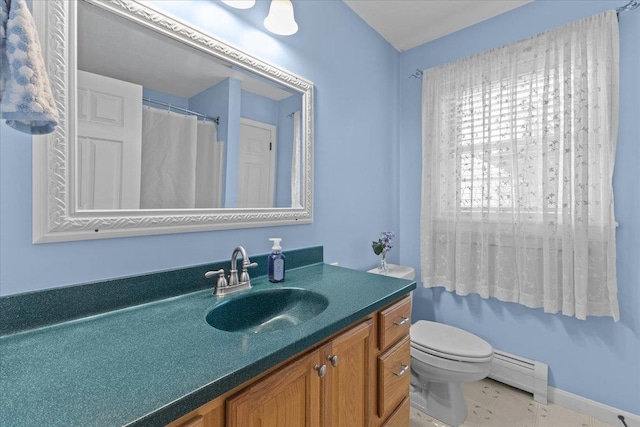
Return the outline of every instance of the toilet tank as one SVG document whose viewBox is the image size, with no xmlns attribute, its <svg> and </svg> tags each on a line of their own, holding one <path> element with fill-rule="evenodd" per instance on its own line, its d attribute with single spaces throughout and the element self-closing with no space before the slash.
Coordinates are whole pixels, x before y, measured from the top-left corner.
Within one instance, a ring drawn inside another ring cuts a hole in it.
<svg viewBox="0 0 640 427">
<path fill-rule="evenodd" d="M 415 270 L 413 267 L 396 265 L 394 264 L 388 264 L 388 271 L 386 275 L 389 276 L 404 279 L 411 280 L 415 280 Z M 367 271 L 371 273 L 380 274 L 377 267 Z"/>
</svg>

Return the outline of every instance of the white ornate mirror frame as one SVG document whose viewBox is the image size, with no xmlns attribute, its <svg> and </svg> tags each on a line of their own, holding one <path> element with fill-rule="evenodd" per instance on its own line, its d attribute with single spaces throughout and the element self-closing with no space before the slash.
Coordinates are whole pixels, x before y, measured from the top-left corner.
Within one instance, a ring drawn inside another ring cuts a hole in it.
<svg viewBox="0 0 640 427">
<path fill-rule="evenodd" d="M 76 136 L 76 45 L 76 1 L 50 0 L 44 2 L 34 2 L 34 15 L 61 122 L 53 134 L 33 137 L 33 243 L 39 243 L 212 230 L 308 223 L 312 222 L 313 158 L 313 83 L 273 65 L 265 62 L 157 10 L 132 0 L 85 0 L 107 10 L 173 38 L 200 50 L 302 93 L 302 145 L 301 208 L 222 209 L 86 211 L 77 211 L 73 183 L 74 153 L 72 149 Z"/>
</svg>

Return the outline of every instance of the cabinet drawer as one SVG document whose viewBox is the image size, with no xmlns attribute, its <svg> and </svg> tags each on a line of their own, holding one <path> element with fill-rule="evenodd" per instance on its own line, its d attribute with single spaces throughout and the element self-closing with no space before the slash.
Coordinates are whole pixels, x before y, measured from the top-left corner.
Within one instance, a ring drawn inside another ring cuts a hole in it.
<svg viewBox="0 0 640 427">
<path fill-rule="evenodd" d="M 201 414 L 179 425 L 178 427 L 203 427 L 205 426 L 204 422 L 204 418 Z"/>
<path fill-rule="evenodd" d="M 408 397 L 403 400 L 403 401 L 381 427 L 406 427 L 410 425 L 410 401 Z"/>
<path fill-rule="evenodd" d="M 382 418 L 401 403 L 409 395 L 410 377 L 410 341 L 407 335 L 402 341 L 378 358 L 378 416 Z"/>
<path fill-rule="evenodd" d="M 382 351 L 392 345 L 400 339 L 409 334 L 411 323 L 411 296 L 407 296 L 391 306 L 379 312 L 379 338 L 378 342 L 379 348 Z"/>
</svg>

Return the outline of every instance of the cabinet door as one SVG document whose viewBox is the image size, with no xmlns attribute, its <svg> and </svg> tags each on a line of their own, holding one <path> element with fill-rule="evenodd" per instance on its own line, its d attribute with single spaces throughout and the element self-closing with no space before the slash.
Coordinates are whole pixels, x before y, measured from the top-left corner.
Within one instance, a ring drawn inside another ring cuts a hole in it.
<svg viewBox="0 0 640 427">
<path fill-rule="evenodd" d="M 319 350 L 287 365 L 245 389 L 239 394 L 227 401 L 227 427 L 320 427 L 320 376 L 313 366 L 320 365 Z"/>
<path fill-rule="evenodd" d="M 370 415 L 369 398 L 373 384 L 373 375 L 371 358 L 373 322 L 368 320 L 340 335 L 322 348 L 323 361 L 327 366 L 327 374 L 324 378 L 325 384 L 323 391 L 323 425 L 335 427 L 359 427 L 368 425 Z"/>
</svg>

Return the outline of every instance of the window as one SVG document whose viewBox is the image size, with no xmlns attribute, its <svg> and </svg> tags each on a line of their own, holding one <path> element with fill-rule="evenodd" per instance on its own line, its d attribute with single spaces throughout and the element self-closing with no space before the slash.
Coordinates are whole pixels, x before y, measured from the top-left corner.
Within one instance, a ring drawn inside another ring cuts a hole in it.
<svg viewBox="0 0 640 427">
<path fill-rule="evenodd" d="M 532 38 L 424 71 L 423 80 L 423 176 L 421 238 L 423 283 L 427 286 L 443 286 L 462 295 L 473 292 L 534 307 L 584 318 L 588 315 L 618 316 L 615 264 L 615 221 L 613 215 L 612 178 L 617 132 L 618 50 L 616 13 L 607 13 L 570 24 Z"/>
<path fill-rule="evenodd" d="M 445 198 L 441 200 L 440 215 L 447 215 L 457 210 L 469 213 L 479 213 L 486 210 L 498 214 L 509 214 L 518 200 L 521 209 L 531 221 L 541 221 L 543 210 L 554 210 L 561 195 L 561 188 L 555 193 L 544 195 L 542 166 L 545 151 L 557 149 L 557 141 L 545 145 L 545 134 L 549 132 L 549 124 L 559 121 L 558 108 L 553 98 L 545 97 L 545 87 L 553 86 L 551 78 L 545 78 L 543 70 L 534 69 L 531 73 L 517 76 L 514 89 L 510 79 L 503 78 L 498 81 L 489 81 L 463 90 L 445 98 L 441 107 L 448 112 L 448 126 L 456 129 L 455 137 L 447 141 L 449 154 L 448 161 L 455 163 L 460 175 L 457 185 L 459 197 L 455 199 L 455 209 Z"/>
</svg>

